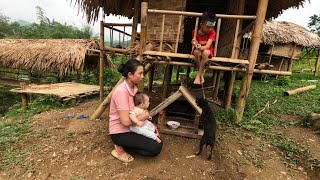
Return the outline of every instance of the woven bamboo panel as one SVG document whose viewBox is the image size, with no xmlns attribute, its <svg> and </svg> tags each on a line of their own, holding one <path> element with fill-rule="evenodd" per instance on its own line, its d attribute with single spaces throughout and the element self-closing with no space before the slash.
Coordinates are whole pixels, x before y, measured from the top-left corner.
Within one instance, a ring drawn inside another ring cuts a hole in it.
<svg viewBox="0 0 320 180">
<path fill-rule="evenodd" d="M 161 32 L 162 14 L 153 14 L 149 13 L 148 15 L 147 26 L 147 41 L 159 41 Z M 185 11 L 186 5 L 186 0 L 181 0 L 171 1 L 169 2 L 165 0 L 149 0 L 149 9 L 173 10 L 180 11 Z M 163 37 L 164 41 L 174 42 L 176 40 L 179 21 L 179 16 L 177 15 L 166 15 L 165 20 L 164 36 Z M 184 24 L 182 21 L 181 28 L 180 36 L 179 38 L 179 42 L 183 41 Z M 184 22 L 184 17 L 183 20 Z"/>
<path fill-rule="evenodd" d="M 54 95 L 62 98 L 71 97 L 79 97 L 77 96 L 88 94 L 86 95 L 94 94 L 99 92 L 99 86 L 93 85 L 89 85 L 77 83 L 69 82 L 64 82 L 66 83 L 47 84 L 43 84 L 39 85 L 33 84 L 29 85 L 24 89 L 18 88 L 10 90 L 11 92 L 20 93 L 31 94 L 35 94 Z"/>
</svg>

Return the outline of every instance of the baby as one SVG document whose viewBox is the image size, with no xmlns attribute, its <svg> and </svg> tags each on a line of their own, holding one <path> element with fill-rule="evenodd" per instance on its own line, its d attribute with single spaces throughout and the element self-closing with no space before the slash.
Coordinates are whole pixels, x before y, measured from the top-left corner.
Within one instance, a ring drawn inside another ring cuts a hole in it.
<svg viewBox="0 0 320 180">
<path fill-rule="evenodd" d="M 130 120 L 136 124 L 129 127 L 131 131 L 137 133 L 155 140 L 159 143 L 161 143 L 161 141 L 159 137 L 158 138 L 158 133 L 154 125 L 148 120 L 143 121 L 139 121 L 137 118 L 137 116 L 144 113 L 148 108 L 150 104 L 149 99 L 149 98 L 146 94 L 139 92 L 138 91 L 134 97 L 134 102 L 135 106 L 134 108 L 129 114 Z M 147 118 L 150 119 L 151 119 L 151 117 Z"/>
</svg>

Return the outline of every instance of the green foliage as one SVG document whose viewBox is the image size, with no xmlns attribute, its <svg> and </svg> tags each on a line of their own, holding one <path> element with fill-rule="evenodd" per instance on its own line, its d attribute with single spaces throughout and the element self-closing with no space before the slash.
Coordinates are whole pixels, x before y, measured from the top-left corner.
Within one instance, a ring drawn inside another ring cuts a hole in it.
<svg viewBox="0 0 320 180">
<path fill-rule="evenodd" d="M 310 30 L 318 34 L 319 37 L 320 35 L 320 14 L 318 15 L 315 14 L 311 16 L 309 20 L 308 27 L 312 29 Z"/>
<path fill-rule="evenodd" d="M 284 86 L 289 85 L 290 79 L 291 78 L 284 76 L 286 77 L 279 77 L 277 80 L 276 79 L 274 84 L 280 86 Z"/>
<path fill-rule="evenodd" d="M 29 103 L 27 108 L 25 109 L 21 108 L 20 104 L 17 104 L 11 107 L 7 113 L 5 114 L 5 118 L 29 118 L 33 115 L 36 114 L 53 109 L 60 108 L 64 108 L 68 106 L 63 102 L 60 101 L 62 100 L 55 96 L 39 96 L 39 97 Z"/>
<path fill-rule="evenodd" d="M 36 9 L 37 17 L 40 23 L 32 23 L 31 25 L 25 26 L 20 25 L 18 22 L 9 22 L 9 18 L 5 16 L 0 14 L 0 38 L 15 38 L 38 39 L 47 39 L 54 38 L 52 39 L 68 38 L 81 39 L 86 38 L 90 38 L 93 36 L 93 32 L 90 26 L 85 26 L 80 30 L 75 27 L 57 22 L 53 20 L 51 21 L 47 16 L 46 18 L 45 13 L 41 7 L 37 6 Z"/>
</svg>

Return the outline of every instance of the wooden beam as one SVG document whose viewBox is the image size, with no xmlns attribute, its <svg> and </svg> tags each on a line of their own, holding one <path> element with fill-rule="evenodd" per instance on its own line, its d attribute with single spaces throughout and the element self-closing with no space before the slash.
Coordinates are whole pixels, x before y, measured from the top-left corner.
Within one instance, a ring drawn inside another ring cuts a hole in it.
<svg viewBox="0 0 320 180">
<path fill-rule="evenodd" d="M 244 111 L 246 102 L 246 98 L 248 97 L 249 91 L 251 84 L 254 68 L 255 65 L 260 44 L 261 35 L 264 22 L 268 5 L 268 0 L 259 0 L 256 15 L 256 21 L 253 30 L 253 32 L 251 40 L 251 44 L 249 52 L 249 63 L 250 61 L 249 67 L 247 71 L 244 75 L 242 81 L 241 86 L 238 97 L 236 108 L 236 117 L 235 121 L 238 123 L 242 121 Z"/>
<path fill-rule="evenodd" d="M 148 13 L 158 14 L 177 15 L 191 16 L 195 16 L 199 17 L 202 16 L 203 13 L 190 12 L 182 11 L 178 11 L 164 10 L 148 9 Z M 218 18 L 231 19 L 237 19 L 252 20 L 256 19 L 256 16 L 246 15 L 232 15 L 220 14 L 216 14 L 217 19 Z"/>
<path fill-rule="evenodd" d="M 140 0 L 135 0 L 134 9 L 134 14 L 132 28 L 132 33 L 130 45 L 130 59 L 134 58 L 133 57 L 133 48 L 135 45 L 137 33 L 137 28 L 140 12 L 141 14 L 140 4 Z"/>
<path fill-rule="evenodd" d="M 134 24 L 130 23 L 104 23 L 104 25 L 105 27 L 110 26 L 131 26 Z"/>
<path fill-rule="evenodd" d="M 142 3 L 141 1 L 141 25 L 140 42 L 139 57 L 138 59 L 142 62 L 143 59 L 142 58 L 143 51 L 145 47 L 146 43 L 146 39 L 147 23 L 147 18 L 148 6 L 148 2 L 143 1 Z"/>
<path fill-rule="evenodd" d="M 150 51 L 146 51 L 142 54 L 147 55 L 156 56 L 173 57 L 179 58 L 194 59 L 195 57 L 195 56 L 190 54 L 174 53 L 166 52 Z M 236 59 L 221 57 L 212 57 L 211 59 L 208 59 L 208 61 L 219 62 L 221 62 L 236 63 L 241 64 L 249 64 L 249 62 L 248 60 Z"/>
<path fill-rule="evenodd" d="M 318 49 L 318 57 L 316 62 L 315 65 L 314 78 L 316 78 L 318 70 L 319 70 L 320 58 L 320 49 Z"/>
<path fill-rule="evenodd" d="M 214 57 L 218 56 L 217 55 L 217 53 L 219 38 L 220 34 L 221 22 L 221 18 L 218 18 L 217 29 L 216 37 L 215 41 L 214 52 Z"/>
<path fill-rule="evenodd" d="M 163 44 L 164 28 L 165 20 L 165 15 L 163 15 L 162 18 L 161 30 L 160 39 L 160 45 L 159 50 L 161 53 Z"/>
<path fill-rule="evenodd" d="M 236 76 L 236 72 L 232 71 L 234 72 L 231 72 L 230 81 L 229 79 L 228 88 L 226 94 L 226 98 L 225 102 L 224 106 L 225 104 L 225 109 L 228 110 L 231 108 L 232 94 L 234 86 Z"/>
<path fill-rule="evenodd" d="M 297 94 L 298 93 L 307 91 L 312 89 L 316 89 L 316 85 L 311 85 L 304 87 L 295 89 L 293 90 L 287 91 L 283 93 L 288 96 L 290 95 Z"/>
<path fill-rule="evenodd" d="M 238 41 L 238 33 L 240 26 L 240 21 L 241 20 L 237 19 L 236 28 L 233 41 L 232 51 L 231 58 L 235 58 L 236 48 Z"/>
<path fill-rule="evenodd" d="M 201 114 L 202 113 L 202 109 L 201 108 L 197 106 L 195 99 L 191 94 L 184 86 L 180 86 L 179 89 L 179 90 L 185 98 L 190 104 L 197 112 L 197 113 Z"/>
<path fill-rule="evenodd" d="M 180 15 L 179 20 L 177 33 L 176 42 L 174 50 L 175 53 L 177 53 L 178 49 L 178 47 L 180 35 L 181 31 L 180 33 L 181 29 L 181 26 L 183 17 L 184 16 Z"/>
<path fill-rule="evenodd" d="M 100 52 L 99 70 L 99 79 L 100 91 L 99 98 L 100 102 L 103 102 L 104 94 L 104 56 L 105 58 L 104 54 L 103 49 L 104 51 L 104 26 L 103 21 L 100 21 Z"/>
<path fill-rule="evenodd" d="M 179 98 L 182 94 L 179 90 L 177 91 L 163 101 L 157 106 L 153 109 L 150 112 L 150 116 L 154 116 L 164 109 L 168 106 L 173 102 Z"/>
</svg>

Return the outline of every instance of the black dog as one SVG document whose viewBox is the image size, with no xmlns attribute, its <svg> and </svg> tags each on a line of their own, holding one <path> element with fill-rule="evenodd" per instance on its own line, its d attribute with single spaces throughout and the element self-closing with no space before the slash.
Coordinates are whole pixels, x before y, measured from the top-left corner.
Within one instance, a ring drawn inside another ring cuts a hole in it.
<svg viewBox="0 0 320 180">
<path fill-rule="evenodd" d="M 216 138 L 217 123 L 216 122 L 213 112 L 210 107 L 207 99 L 201 98 L 196 98 L 196 102 L 199 107 L 202 108 L 202 113 L 200 117 L 200 121 L 202 121 L 203 125 L 204 133 L 200 141 L 199 151 L 195 154 L 199 155 L 201 154 L 203 147 L 203 145 L 206 145 L 206 149 L 209 145 L 210 147 L 210 152 L 208 158 L 208 160 L 210 160 L 212 155 L 212 150 L 213 150 Z"/>
</svg>

